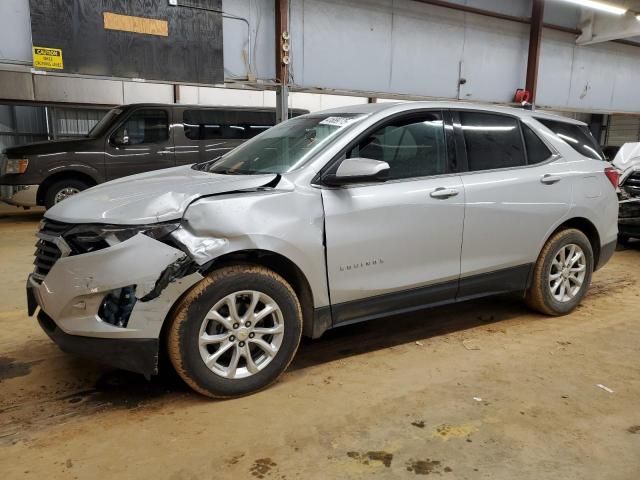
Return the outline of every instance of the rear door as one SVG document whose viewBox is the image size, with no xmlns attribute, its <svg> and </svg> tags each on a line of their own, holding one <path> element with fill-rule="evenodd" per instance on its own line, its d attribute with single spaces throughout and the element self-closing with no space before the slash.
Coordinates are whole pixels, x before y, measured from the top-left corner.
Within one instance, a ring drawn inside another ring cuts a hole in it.
<svg viewBox="0 0 640 480">
<path fill-rule="evenodd" d="M 390 167 L 389 180 L 383 183 L 354 184 L 339 188 L 322 188 L 322 196 L 324 205 L 328 278 L 334 322 L 341 323 L 384 315 L 392 312 L 412 310 L 424 305 L 450 301 L 455 297 L 460 270 L 460 255 L 464 210 L 464 191 L 460 177 L 452 171 L 455 146 L 449 129 L 445 131 L 442 112 L 427 112 L 395 118 L 367 133 L 345 153 L 344 158 L 362 157 L 389 162 Z M 337 169 L 339 161 L 329 171 Z"/>
<path fill-rule="evenodd" d="M 540 247 L 550 230 L 570 209 L 571 189 L 566 165 L 563 160 L 554 156 L 551 150 L 533 130 L 514 116 L 492 113 L 462 110 L 454 113 L 457 139 L 466 152 L 465 173 L 461 174 L 466 196 L 466 202 L 461 263 L 460 299 L 487 293 L 514 290 L 525 288 L 530 268 L 538 256 Z"/>
<path fill-rule="evenodd" d="M 107 179 L 113 179 L 133 174 L 175 166 L 175 157 L 173 151 L 173 141 L 170 128 L 171 118 L 170 109 L 158 107 L 142 107 L 131 112 L 115 130 L 108 136 L 105 146 L 105 162 Z"/>
</svg>

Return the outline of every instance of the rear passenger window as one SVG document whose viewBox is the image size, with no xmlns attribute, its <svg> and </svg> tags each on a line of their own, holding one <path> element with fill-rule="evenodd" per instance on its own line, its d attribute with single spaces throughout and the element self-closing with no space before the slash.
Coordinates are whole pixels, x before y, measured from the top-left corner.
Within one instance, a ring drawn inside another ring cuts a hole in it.
<svg viewBox="0 0 640 480">
<path fill-rule="evenodd" d="M 553 154 L 549 149 L 533 130 L 525 124 L 521 124 L 526 147 L 528 164 L 530 165 L 543 162 L 548 159 Z"/>
<path fill-rule="evenodd" d="M 390 167 L 388 180 L 428 176 L 446 173 L 447 161 L 444 127 L 441 113 L 430 113 L 419 116 L 414 116 L 393 122 L 382 127 L 369 136 L 348 154 L 348 158 L 362 157 L 387 162 Z"/>
<path fill-rule="evenodd" d="M 589 158 L 600 160 L 604 160 L 605 158 L 598 144 L 593 136 L 586 126 L 577 125 L 565 122 L 539 118 L 535 118 L 562 139 L 577 152 Z"/>
<path fill-rule="evenodd" d="M 466 144 L 469 171 L 477 171 L 511 167 L 525 166 L 525 159 L 524 150 L 518 120 L 512 117 L 494 114 L 460 111 L 461 126 Z"/>
<path fill-rule="evenodd" d="M 275 112 L 262 111 L 224 110 L 203 109 L 199 110 L 185 110 L 183 115 L 184 131 L 186 137 L 192 140 L 236 139 L 245 140 L 251 138 L 266 130 L 275 124 Z"/>
</svg>

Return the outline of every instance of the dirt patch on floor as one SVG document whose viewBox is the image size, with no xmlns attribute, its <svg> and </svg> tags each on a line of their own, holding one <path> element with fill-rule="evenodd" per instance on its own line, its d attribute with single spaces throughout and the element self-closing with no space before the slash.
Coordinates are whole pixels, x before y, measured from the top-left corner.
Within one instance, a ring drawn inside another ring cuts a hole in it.
<svg viewBox="0 0 640 480">
<path fill-rule="evenodd" d="M 31 370 L 32 362 L 24 362 L 16 361 L 15 359 L 6 357 L 0 357 L 0 382 L 7 379 L 28 375 Z"/>
<path fill-rule="evenodd" d="M 0 462 L 3 478 L 120 478 L 221 479 L 258 478 L 277 480 L 343 478 L 347 479 L 432 477 L 507 480 L 610 478 L 635 480 L 640 469 L 638 399 L 640 395 L 640 293 L 640 248 L 617 252 L 609 265 L 594 274 L 593 288 L 575 313 L 554 319 L 529 311 L 519 298 L 501 296 L 373 321 L 332 331 L 317 341 L 304 341 L 291 368 L 277 384 L 258 394 L 230 401 L 212 401 L 195 394 L 172 376 L 152 379 L 117 371 L 62 353 L 24 312 L 24 281 L 31 267 L 36 219 L 0 225 L 0 256 L 4 267 L 0 277 Z M 476 349 L 467 349 L 463 342 L 472 338 Z M 613 393 L 597 387 L 604 383 Z"/>
</svg>

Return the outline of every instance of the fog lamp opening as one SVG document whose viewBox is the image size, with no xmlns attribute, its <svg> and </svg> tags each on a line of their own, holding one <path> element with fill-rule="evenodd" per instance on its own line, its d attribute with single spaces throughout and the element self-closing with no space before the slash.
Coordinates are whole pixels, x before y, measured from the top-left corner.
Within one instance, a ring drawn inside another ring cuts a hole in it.
<svg viewBox="0 0 640 480">
<path fill-rule="evenodd" d="M 137 300 L 135 293 L 136 285 L 132 285 L 110 291 L 105 297 L 98 312 L 98 315 L 102 321 L 117 327 L 126 328 L 129 318 Z"/>
</svg>

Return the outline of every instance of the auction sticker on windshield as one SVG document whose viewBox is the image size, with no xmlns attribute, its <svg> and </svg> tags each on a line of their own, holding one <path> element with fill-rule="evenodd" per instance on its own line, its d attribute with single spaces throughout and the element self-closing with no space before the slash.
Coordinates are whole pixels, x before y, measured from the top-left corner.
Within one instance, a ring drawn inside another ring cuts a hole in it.
<svg viewBox="0 0 640 480">
<path fill-rule="evenodd" d="M 343 127 L 354 122 L 360 118 L 358 117 L 332 116 L 330 116 L 320 122 L 319 121 L 319 125 L 325 125 L 330 126 Z"/>
</svg>

